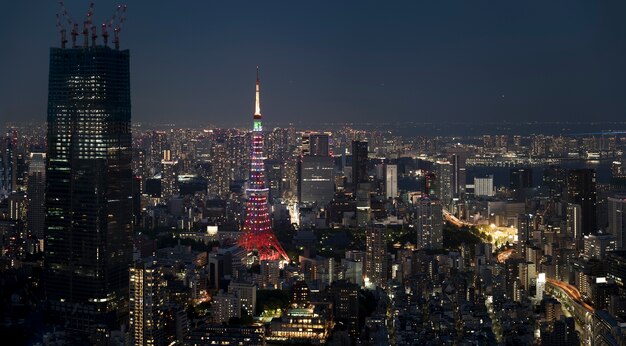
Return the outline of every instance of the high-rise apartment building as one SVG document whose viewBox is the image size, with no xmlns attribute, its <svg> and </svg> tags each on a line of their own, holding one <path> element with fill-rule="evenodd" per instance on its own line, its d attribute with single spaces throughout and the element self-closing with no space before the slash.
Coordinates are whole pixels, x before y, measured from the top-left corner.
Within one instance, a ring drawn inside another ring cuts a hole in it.
<svg viewBox="0 0 626 346">
<path fill-rule="evenodd" d="M 366 269 L 365 273 L 366 279 L 366 284 L 374 286 L 386 287 L 388 266 L 387 263 L 386 230 L 385 226 L 380 224 L 375 224 L 367 227 L 366 232 Z"/>
<path fill-rule="evenodd" d="M 177 162 L 171 158 L 171 152 L 169 149 L 163 151 L 163 159 L 161 162 L 161 198 L 166 199 L 166 200 L 179 193 L 178 187 L 177 174 Z"/>
<path fill-rule="evenodd" d="M 452 166 L 452 185 L 453 197 L 458 198 L 462 197 L 465 192 L 466 184 L 466 159 L 467 153 L 460 151 L 450 154 L 449 161 Z"/>
<path fill-rule="evenodd" d="M 165 335 L 165 313 L 167 296 L 166 291 L 167 283 L 161 270 L 154 262 L 137 262 L 130 268 L 129 283 L 129 322 L 130 336 L 133 345 L 152 345 L 157 346 L 166 344 Z"/>
<path fill-rule="evenodd" d="M 440 161 L 436 163 L 436 174 L 437 184 L 436 193 L 437 197 L 441 200 L 444 205 L 449 205 L 452 200 L 453 196 L 453 182 L 452 165 L 448 162 L 444 161 Z"/>
<path fill-rule="evenodd" d="M 90 333 L 97 325 L 117 328 L 119 320 L 125 320 L 128 296 L 129 268 L 132 261 L 132 222 L 131 119 L 129 51 L 110 48 L 106 46 L 87 46 L 79 48 L 50 48 L 47 149 L 48 155 L 46 174 L 45 282 L 46 297 L 51 316 L 64 320 L 68 329 Z"/>
<path fill-rule="evenodd" d="M 417 232 L 417 249 L 443 249 L 443 211 L 441 202 L 438 200 L 425 197 L 416 201 L 416 210 L 415 225 Z"/>
</svg>

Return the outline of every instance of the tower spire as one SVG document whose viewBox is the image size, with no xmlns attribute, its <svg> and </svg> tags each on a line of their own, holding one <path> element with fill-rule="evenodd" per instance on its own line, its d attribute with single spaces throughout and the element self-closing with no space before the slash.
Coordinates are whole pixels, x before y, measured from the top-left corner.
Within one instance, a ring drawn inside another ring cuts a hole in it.
<svg viewBox="0 0 626 346">
<path fill-rule="evenodd" d="M 260 118 L 261 116 L 260 103 L 260 87 L 259 72 L 259 68 L 257 65 L 256 85 L 256 97 L 255 108 L 255 112 L 254 114 L 255 118 Z"/>
</svg>

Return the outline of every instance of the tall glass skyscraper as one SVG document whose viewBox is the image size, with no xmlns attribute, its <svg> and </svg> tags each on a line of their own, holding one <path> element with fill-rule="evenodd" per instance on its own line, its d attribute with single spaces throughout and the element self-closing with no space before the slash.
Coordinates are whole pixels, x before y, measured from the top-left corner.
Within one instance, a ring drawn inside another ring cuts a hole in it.
<svg viewBox="0 0 626 346">
<path fill-rule="evenodd" d="M 127 313 L 129 270 L 132 260 L 132 228 L 131 115 L 129 65 L 129 51 L 114 49 L 104 46 L 94 46 L 79 48 L 51 48 L 50 56 L 47 145 L 48 143 L 46 195 L 45 260 L 45 284 L 46 298 L 51 317 L 61 319 L 68 329 L 91 333 L 96 329 L 117 327 L 120 317 L 124 319 Z"/>
</svg>

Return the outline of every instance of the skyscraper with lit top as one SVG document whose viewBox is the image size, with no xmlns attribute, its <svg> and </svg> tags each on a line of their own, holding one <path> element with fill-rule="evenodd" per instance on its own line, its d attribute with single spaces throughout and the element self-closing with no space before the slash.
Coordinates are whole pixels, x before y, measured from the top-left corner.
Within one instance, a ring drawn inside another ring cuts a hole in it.
<svg viewBox="0 0 626 346">
<path fill-rule="evenodd" d="M 268 205 L 268 198 L 269 190 L 266 186 L 265 171 L 264 162 L 265 158 L 264 147 L 264 138 L 262 124 L 262 117 L 260 107 L 260 87 L 258 69 L 257 70 L 255 112 L 253 118 L 253 129 L 249 186 L 247 190 L 248 199 L 246 211 L 246 215 L 243 227 L 243 233 L 239 240 L 239 245 L 250 252 L 256 252 L 260 260 L 289 260 L 287 255 L 278 241 L 271 227 L 270 215 Z"/>
</svg>

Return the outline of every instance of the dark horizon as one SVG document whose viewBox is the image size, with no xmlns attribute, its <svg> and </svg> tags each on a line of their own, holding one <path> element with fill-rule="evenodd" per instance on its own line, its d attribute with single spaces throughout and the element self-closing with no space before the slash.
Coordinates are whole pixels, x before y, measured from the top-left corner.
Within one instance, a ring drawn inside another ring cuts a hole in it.
<svg viewBox="0 0 626 346">
<path fill-rule="evenodd" d="M 618 121 L 626 111 L 626 66 L 626 22 L 621 19 L 621 13 L 626 13 L 626 3 L 619 1 L 591 2 L 581 1 L 529 1 L 522 4 L 454 1 L 448 4 L 404 1 L 382 6 L 374 1 L 350 1 L 339 3 L 306 3 L 279 1 L 263 4 L 247 0 L 234 3 L 203 2 L 199 4 L 173 5 L 169 2 L 129 3 L 128 18 L 121 36 L 121 49 L 130 49 L 134 121 L 165 123 L 172 119 L 183 119 L 189 123 L 210 123 L 222 126 L 245 123 L 250 118 L 255 66 L 260 65 L 264 91 L 264 112 L 268 123 L 325 122 L 375 122 L 383 117 L 388 122 L 462 122 L 480 122 L 536 120 Z M 45 115 L 49 47 L 59 46 L 59 35 L 55 27 L 57 2 L 45 2 L 34 12 L 28 2 L 11 2 L 6 5 L 0 42 L 8 53 L 0 57 L 5 82 L 0 88 L 0 117 L 5 121 L 42 121 Z M 113 1 L 98 1 L 95 8 L 96 24 L 109 17 L 114 7 Z M 74 18 L 80 18 L 88 6 L 87 1 L 68 1 L 68 8 Z"/>
</svg>

